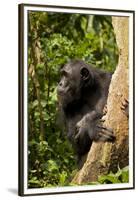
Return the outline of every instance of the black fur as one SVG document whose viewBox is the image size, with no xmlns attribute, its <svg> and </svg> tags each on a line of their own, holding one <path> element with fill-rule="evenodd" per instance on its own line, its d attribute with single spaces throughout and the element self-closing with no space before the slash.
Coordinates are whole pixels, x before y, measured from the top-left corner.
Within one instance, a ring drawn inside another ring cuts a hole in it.
<svg viewBox="0 0 138 200">
<path fill-rule="evenodd" d="M 67 136 L 73 145 L 79 159 L 88 152 L 90 148 L 93 141 L 103 140 L 104 141 L 113 141 L 114 137 L 111 129 L 104 128 L 102 124 L 101 119 L 103 115 L 103 109 L 106 103 L 108 94 L 109 85 L 111 80 L 112 74 L 95 68 L 91 66 L 80 60 L 72 60 L 61 69 L 61 79 L 58 85 L 57 92 L 59 99 L 59 104 L 63 112 L 66 126 L 67 130 Z"/>
</svg>

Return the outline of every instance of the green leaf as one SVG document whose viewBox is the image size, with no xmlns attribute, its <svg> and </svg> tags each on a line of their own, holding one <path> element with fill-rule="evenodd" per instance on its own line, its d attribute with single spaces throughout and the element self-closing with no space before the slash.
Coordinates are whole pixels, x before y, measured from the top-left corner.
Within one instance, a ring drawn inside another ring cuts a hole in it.
<svg viewBox="0 0 138 200">
<path fill-rule="evenodd" d="M 81 22 L 81 27 L 85 32 L 87 25 L 87 19 L 84 17 L 82 17 Z"/>
<path fill-rule="evenodd" d="M 38 100 L 34 100 L 32 104 L 32 106 L 34 109 L 37 105 L 38 107 Z"/>
<path fill-rule="evenodd" d="M 108 175 L 99 177 L 98 180 L 99 182 L 103 184 L 104 183 L 120 183 L 122 182 L 118 179 L 119 178 L 114 175 L 114 174 L 110 174 Z"/>
<path fill-rule="evenodd" d="M 65 181 L 67 177 L 67 173 L 64 171 L 60 174 L 59 175 L 59 183 L 61 186 L 65 185 Z"/>
<path fill-rule="evenodd" d="M 59 169 L 58 166 L 54 160 L 48 160 L 48 169 L 50 172 L 55 171 L 57 171 Z"/>
</svg>

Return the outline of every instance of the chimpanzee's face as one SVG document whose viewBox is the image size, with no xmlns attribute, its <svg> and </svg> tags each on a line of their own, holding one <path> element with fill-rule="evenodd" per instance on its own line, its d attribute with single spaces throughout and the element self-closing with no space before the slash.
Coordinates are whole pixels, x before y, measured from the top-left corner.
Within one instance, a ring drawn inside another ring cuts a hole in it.
<svg viewBox="0 0 138 200">
<path fill-rule="evenodd" d="M 89 73 L 88 69 L 84 68 L 84 67 L 77 64 L 78 65 L 74 65 L 70 63 L 67 63 L 61 70 L 61 78 L 57 88 L 57 92 L 59 100 L 62 105 L 66 105 L 71 102 L 75 100 L 80 98 L 82 85 L 84 84 L 85 78 L 86 80 L 89 74 Z"/>
</svg>

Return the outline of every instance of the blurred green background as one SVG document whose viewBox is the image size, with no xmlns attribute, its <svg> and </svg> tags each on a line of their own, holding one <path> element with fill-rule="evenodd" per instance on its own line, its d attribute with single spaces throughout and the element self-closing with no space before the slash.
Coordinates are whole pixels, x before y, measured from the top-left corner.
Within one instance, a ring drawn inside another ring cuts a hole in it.
<svg viewBox="0 0 138 200">
<path fill-rule="evenodd" d="M 112 20 L 110 16 L 97 16 L 81 14 L 72 14 L 43 12 L 29 11 L 28 14 L 28 71 L 28 91 L 29 95 L 28 100 L 28 133 L 29 131 L 28 140 L 28 156 L 29 160 L 28 181 L 28 187 L 31 188 L 58 186 L 69 185 L 71 180 L 77 169 L 74 153 L 70 144 L 66 138 L 66 134 L 63 127 L 57 123 L 58 115 L 58 108 L 56 92 L 56 87 L 59 80 L 59 68 L 71 59 L 78 58 L 83 60 L 107 71 L 114 71 L 118 61 L 118 51 L 115 39 L 115 37 L 112 25 Z"/>
</svg>

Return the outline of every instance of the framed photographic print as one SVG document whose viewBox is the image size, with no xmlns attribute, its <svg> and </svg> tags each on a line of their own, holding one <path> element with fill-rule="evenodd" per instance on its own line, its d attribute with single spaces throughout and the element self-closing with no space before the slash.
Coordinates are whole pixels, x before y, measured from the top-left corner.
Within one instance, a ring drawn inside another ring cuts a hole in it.
<svg viewBox="0 0 138 200">
<path fill-rule="evenodd" d="M 23 196 L 28 195 L 53 194 L 100 191 L 110 190 L 133 189 L 135 181 L 134 158 L 134 143 L 135 139 L 134 134 L 134 75 L 135 77 L 134 54 L 135 50 L 134 43 L 135 12 L 131 10 L 115 10 L 92 8 L 70 7 L 24 4 L 20 4 L 19 7 L 19 195 Z"/>
</svg>

